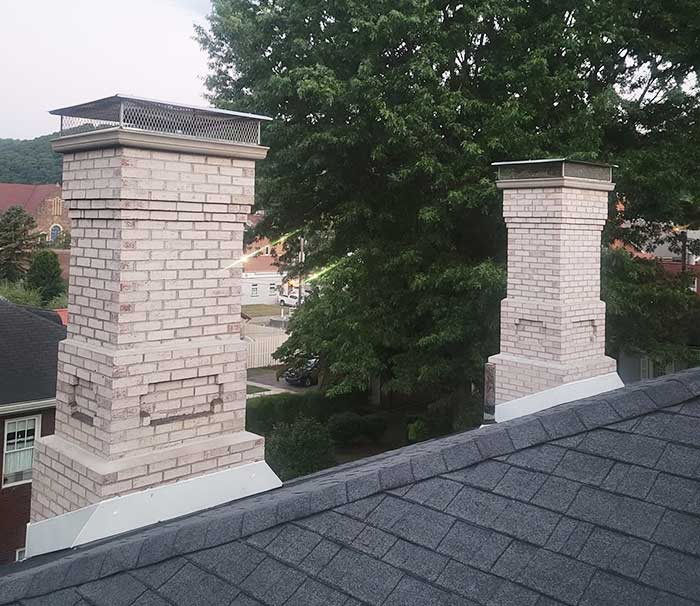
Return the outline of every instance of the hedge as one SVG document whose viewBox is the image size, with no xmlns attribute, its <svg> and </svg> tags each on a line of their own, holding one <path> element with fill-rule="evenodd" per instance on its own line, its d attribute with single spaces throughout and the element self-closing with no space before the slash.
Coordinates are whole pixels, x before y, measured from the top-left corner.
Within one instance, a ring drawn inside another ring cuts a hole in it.
<svg viewBox="0 0 700 606">
<path fill-rule="evenodd" d="M 299 417 L 292 424 L 284 423 L 276 424 L 266 440 L 265 459 L 271 467 L 283 481 L 324 469 L 335 465 L 334 450 L 334 444 L 327 428 L 316 420 L 303 417 Z"/>
<path fill-rule="evenodd" d="M 363 416 L 351 411 L 347 411 L 333 415 L 328 422 L 328 428 L 331 436 L 336 444 L 345 446 L 350 444 L 360 437 L 366 437 L 376 442 L 386 430 L 387 424 L 386 420 L 382 417 L 375 414 Z"/>
<path fill-rule="evenodd" d="M 334 415 L 342 412 L 362 410 L 367 404 L 367 396 L 363 393 L 356 393 L 330 398 L 316 391 L 300 394 L 280 394 L 253 398 L 247 401 L 246 422 L 246 430 L 265 436 L 270 433 L 275 425 L 279 423 L 291 423 L 301 417 L 314 419 L 324 424 Z"/>
</svg>

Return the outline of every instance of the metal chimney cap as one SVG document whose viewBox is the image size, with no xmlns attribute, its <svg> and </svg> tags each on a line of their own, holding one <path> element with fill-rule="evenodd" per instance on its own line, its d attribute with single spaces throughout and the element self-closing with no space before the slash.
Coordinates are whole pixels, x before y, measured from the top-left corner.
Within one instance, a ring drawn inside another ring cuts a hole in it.
<svg viewBox="0 0 700 606">
<path fill-rule="evenodd" d="M 584 161 L 564 157 L 562 158 L 538 159 L 532 160 L 495 162 L 491 164 L 498 168 L 498 180 L 502 181 L 536 179 L 553 179 L 566 177 L 592 180 L 612 183 L 612 169 L 617 167 L 617 165 Z"/>
<path fill-rule="evenodd" d="M 92 130 L 114 128 L 139 131 L 162 133 L 213 140 L 258 145 L 260 141 L 260 122 L 271 121 L 270 117 L 254 114 L 161 101 L 120 94 L 109 97 L 67 107 L 51 110 L 49 114 L 61 116 L 61 137 L 88 132 Z"/>
</svg>

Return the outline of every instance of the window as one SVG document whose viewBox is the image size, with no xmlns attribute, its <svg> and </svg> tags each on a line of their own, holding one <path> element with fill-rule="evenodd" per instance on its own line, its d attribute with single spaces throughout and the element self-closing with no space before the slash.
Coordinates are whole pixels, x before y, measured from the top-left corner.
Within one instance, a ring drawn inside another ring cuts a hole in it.
<svg viewBox="0 0 700 606">
<path fill-rule="evenodd" d="M 26 553 L 25 548 L 21 548 L 16 550 L 16 561 L 19 562 L 24 560 L 26 556 Z"/>
<path fill-rule="evenodd" d="M 60 236 L 62 232 L 62 229 L 60 225 L 55 224 L 51 226 L 49 234 L 49 241 L 53 242 L 57 240 Z"/>
<path fill-rule="evenodd" d="M 63 212 L 63 200 L 60 198 L 55 198 L 52 202 L 52 214 L 55 216 L 61 216 Z"/>
<path fill-rule="evenodd" d="M 257 297 L 258 295 L 258 284 L 252 284 L 251 287 L 251 296 L 253 297 Z"/>
<path fill-rule="evenodd" d="M 275 283 L 269 283 L 269 295 L 273 295 L 272 296 L 277 294 L 277 287 Z"/>
<path fill-rule="evenodd" d="M 4 428 L 4 455 L 2 485 L 5 486 L 23 483 L 31 481 L 34 442 L 36 433 L 40 425 L 40 417 L 23 418 L 6 420 Z"/>
</svg>

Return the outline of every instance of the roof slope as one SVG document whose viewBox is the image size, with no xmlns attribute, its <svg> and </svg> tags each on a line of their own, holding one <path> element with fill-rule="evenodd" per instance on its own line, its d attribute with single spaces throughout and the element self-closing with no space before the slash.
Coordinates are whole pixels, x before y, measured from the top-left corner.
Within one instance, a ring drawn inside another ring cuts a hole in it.
<svg viewBox="0 0 700 606">
<path fill-rule="evenodd" d="M 45 561 L 28 562 L 0 580 L 0 604 L 95 606 L 260 606 L 411 606 L 690 605 L 700 601 L 700 372 L 695 370 L 478 430 L 420 444 L 303 479 L 277 490 Z"/>
<path fill-rule="evenodd" d="M 61 195 L 61 189 L 60 185 L 54 184 L 30 184 L 0 183 L 0 212 L 4 212 L 9 208 L 16 205 L 24 208 L 29 214 L 34 215 L 42 201 L 51 196 Z"/>
<path fill-rule="evenodd" d="M 0 411 L 3 404 L 46 399 L 55 397 L 58 343 L 66 337 L 66 330 L 55 313 L 55 319 L 49 319 L 48 314 L 54 313 L 46 310 L 32 310 L 15 305 L 0 298 Z"/>
</svg>

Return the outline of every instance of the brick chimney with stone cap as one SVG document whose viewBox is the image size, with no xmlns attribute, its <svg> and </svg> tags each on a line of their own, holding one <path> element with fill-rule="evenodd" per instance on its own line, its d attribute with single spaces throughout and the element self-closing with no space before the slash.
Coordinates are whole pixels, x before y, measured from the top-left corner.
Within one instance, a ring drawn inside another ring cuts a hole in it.
<svg viewBox="0 0 700 606">
<path fill-rule="evenodd" d="M 498 163 L 498 188 L 503 190 L 503 211 L 508 231 L 507 298 L 502 301 L 500 353 L 490 358 L 486 370 L 486 415 L 495 415 L 496 420 L 503 420 L 622 386 L 616 371 L 616 361 L 605 355 L 605 305 L 600 299 L 600 267 L 601 233 L 608 214 L 608 193 L 614 189 L 611 166 L 560 159 Z"/>
<path fill-rule="evenodd" d="M 242 255 L 245 222 L 254 200 L 255 162 L 265 158 L 268 149 L 259 145 L 260 116 L 196 108 L 129 97 L 117 96 L 53 112 L 61 115 L 61 134 L 52 144 L 63 156 L 63 196 L 70 209 L 72 232 L 68 335 L 59 348 L 55 435 L 36 439 L 28 544 L 29 556 L 58 549 L 150 523 L 281 485 L 264 461 L 263 437 L 245 431 L 246 379 L 246 347 L 240 336 L 241 267 L 234 262 Z M 86 528 L 82 519 L 122 518 L 105 531 Z M 55 544 L 56 529 L 70 537 L 61 545 Z"/>
</svg>

